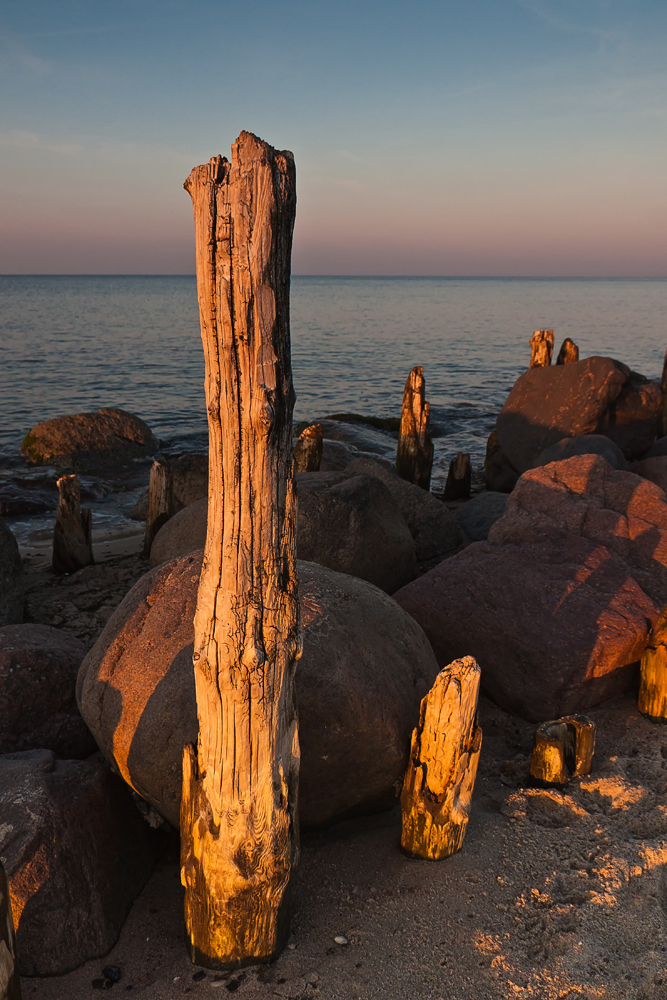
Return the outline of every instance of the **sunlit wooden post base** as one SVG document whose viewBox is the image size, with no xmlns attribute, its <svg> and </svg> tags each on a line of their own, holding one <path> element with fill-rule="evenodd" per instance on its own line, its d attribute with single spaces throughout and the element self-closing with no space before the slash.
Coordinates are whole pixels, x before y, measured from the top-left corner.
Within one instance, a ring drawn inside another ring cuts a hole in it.
<svg viewBox="0 0 667 1000">
<path fill-rule="evenodd" d="M 401 795 L 402 819 L 401 848 L 410 856 L 436 860 L 444 859 L 461 849 L 467 827 L 482 741 L 482 729 L 477 723 L 477 707 L 481 671 L 473 657 L 463 657 L 440 671 L 430 691 L 421 703 L 419 726 L 412 733 L 410 757 Z"/>
<path fill-rule="evenodd" d="M 562 786 L 568 783 L 571 778 L 584 776 L 590 773 L 595 746 L 597 728 L 593 720 L 583 715 L 573 715 L 541 724 L 535 732 L 534 745 L 531 759 L 530 776 L 533 784 L 544 787 L 554 785 Z"/>
<path fill-rule="evenodd" d="M 301 434 L 295 447 L 295 466 L 296 472 L 304 472 L 319 471 L 321 463 L 323 448 L 323 428 L 321 424 L 314 424 L 305 428 Z"/>
<path fill-rule="evenodd" d="M 434 450 L 430 433 L 430 405 L 425 400 L 425 382 L 422 366 L 415 366 L 411 371 L 405 383 L 396 460 L 396 473 L 405 480 L 428 490 L 430 483 Z"/>
<path fill-rule="evenodd" d="M 223 970 L 273 959 L 284 946 L 288 930 L 288 884 L 298 857 L 297 803 L 299 752 L 294 675 L 301 648 L 296 568 L 296 504 L 292 442 L 293 389 L 290 358 L 289 293 L 292 235 L 296 204 L 293 154 L 279 151 L 244 131 L 232 148 L 232 163 L 219 156 L 193 170 L 184 185 L 192 197 L 195 220 L 197 283 L 206 372 L 206 394 L 209 428 L 209 479 L 208 528 L 194 624 L 194 669 L 199 727 L 198 746 L 184 748 L 181 816 L 181 875 L 185 891 L 185 919 L 191 957 L 196 963 Z"/>
<path fill-rule="evenodd" d="M 667 722 L 667 606 L 662 611 L 651 634 L 641 659 L 638 710 L 654 722 Z"/>
<path fill-rule="evenodd" d="M 16 950 L 14 925 L 8 883 L 3 866 L 0 863 L 0 1000 L 21 1000 L 21 993 L 20 980 Z"/>
<path fill-rule="evenodd" d="M 545 367 L 551 365 L 554 342 L 554 330 L 536 330 L 533 334 L 530 340 L 531 353 L 530 368 L 539 367 Z"/>
</svg>

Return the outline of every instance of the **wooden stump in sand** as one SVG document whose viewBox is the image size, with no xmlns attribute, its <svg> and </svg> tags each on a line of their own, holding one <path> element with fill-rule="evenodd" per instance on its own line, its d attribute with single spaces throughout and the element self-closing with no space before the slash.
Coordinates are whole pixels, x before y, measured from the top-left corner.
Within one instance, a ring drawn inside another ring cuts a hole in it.
<svg viewBox="0 0 667 1000">
<path fill-rule="evenodd" d="M 71 573 L 93 563 L 94 559 L 91 540 L 92 516 L 91 509 L 80 508 L 80 485 L 76 475 L 65 475 L 57 480 L 59 498 L 54 529 L 52 561 L 53 570 L 57 573 Z"/>
<path fill-rule="evenodd" d="M 655 721 L 667 722 L 667 605 L 662 611 L 652 631 L 641 659 L 638 705 L 639 711 Z"/>
<path fill-rule="evenodd" d="M 430 433 L 430 405 L 425 400 L 425 382 L 422 366 L 415 366 L 411 371 L 405 383 L 396 460 L 396 472 L 400 477 L 425 489 L 429 490 L 434 451 Z"/>
<path fill-rule="evenodd" d="M 419 726 L 413 731 L 410 758 L 401 795 L 402 819 L 401 847 L 410 855 L 436 860 L 448 857 L 461 848 L 467 826 L 482 740 L 482 731 L 476 720 L 480 678 L 480 669 L 473 657 L 467 656 L 450 664 L 439 673 L 430 692 L 421 702 Z"/>
<path fill-rule="evenodd" d="M 152 465 L 150 473 L 148 505 L 144 542 L 144 556 L 149 555 L 152 543 L 158 531 L 174 514 L 173 478 L 172 470 L 165 460 L 156 459 Z"/>
<path fill-rule="evenodd" d="M 572 339 L 568 337 L 564 340 L 557 357 L 556 365 L 565 365 L 575 363 L 579 361 L 579 349 Z"/>
<path fill-rule="evenodd" d="M 595 748 L 596 724 L 589 718 L 582 715 L 572 715 L 553 721 L 543 723 L 536 730 L 531 761 L 530 776 L 537 785 L 565 785 L 571 778 L 589 775 Z"/>
<path fill-rule="evenodd" d="M 300 436 L 295 447 L 295 466 L 296 472 L 304 472 L 319 471 L 322 457 L 323 445 L 323 429 L 321 424 L 315 424 L 306 427 Z"/>
<path fill-rule="evenodd" d="M 530 340 L 531 353 L 530 368 L 537 367 L 545 367 L 551 365 L 552 355 L 554 344 L 554 330 L 536 330 L 533 334 Z"/>
<path fill-rule="evenodd" d="M 273 959 L 284 946 L 288 932 L 288 885 L 298 854 L 297 798 L 299 751 L 294 675 L 301 648 L 296 569 L 296 505 L 292 443 L 293 390 L 290 357 L 289 310 L 290 260 L 296 200 L 293 154 L 279 151 L 244 131 L 232 147 L 232 164 L 220 155 L 193 170 L 185 183 L 194 208 L 198 297 L 205 358 L 210 457 L 208 530 L 195 618 L 194 667 L 199 728 L 198 745 L 184 748 L 181 817 L 181 858 L 187 934 L 193 961 L 213 968 L 229 968 Z"/>
<path fill-rule="evenodd" d="M 443 497 L 444 501 L 470 500 L 471 480 L 471 467 L 470 454 L 459 452 L 450 463 L 448 474 Z"/>
<path fill-rule="evenodd" d="M 21 992 L 17 958 L 16 957 L 15 935 L 8 884 L 4 868 L 0 864 L 0 1000 L 21 1000 Z"/>
</svg>

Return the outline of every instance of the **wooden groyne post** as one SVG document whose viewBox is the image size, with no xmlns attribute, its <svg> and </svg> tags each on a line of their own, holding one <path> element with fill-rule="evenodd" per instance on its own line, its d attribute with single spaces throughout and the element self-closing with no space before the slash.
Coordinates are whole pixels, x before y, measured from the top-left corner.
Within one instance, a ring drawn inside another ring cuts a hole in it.
<svg viewBox="0 0 667 1000">
<path fill-rule="evenodd" d="M 223 969 L 272 959 L 284 946 L 288 932 L 288 883 L 298 855 L 297 799 L 299 752 L 294 676 L 301 647 L 296 569 L 296 506 L 292 444 L 293 389 L 290 356 L 289 295 L 292 235 L 296 204 L 295 169 L 292 153 L 277 151 L 250 133 L 242 131 L 232 149 L 232 163 L 219 155 L 193 170 L 184 184 L 192 199 L 195 221 L 197 284 L 205 359 L 210 461 L 208 530 L 195 618 L 194 667 L 199 728 L 198 745 L 184 748 L 181 818 L 181 870 L 185 893 L 185 921 L 193 962 Z"/>
<path fill-rule="evenodd" d="M 319 471 L 321 463 L 323 450 L 323 428 L 321 424 L 314 424 L 305 428 L 301 434 L 295 447 L 296 472 L 308 472 Z"/>
<path fill-rule="evenodd" d="M 422 700 L 418 727 L 413 731 L 410 755 L 401 797 L 402 817 L 401 848 L 410 855 L 435 860 L 446 858 L 460 849 L 464 840 L 482 743 L 482 731 L 477 722 L 477 708 L 481 671 L 474 658 L 467 655 L 441 670 L 427 696 Z"/>
<path fill-rule="evenodd" d="M 0 863 L 0 1000 L 21 1000 L 21 993 L 20 980 L 16 950 L 14 925 L 8 884 L 4 867 Z"/>
<path fill-rule="evenodd" d="M 554 330 L 536 330 L 533 334 L 530 340 L 531 353 L 530 368 L 537 367 L 545 367 L 551 365 L 552 356 L 554 344 Z"/>
<path fill-rule="evenodd" d="M 168 462 L 162 459 L 157 459 L 153 462 L 150 472 L 148 504 L 144 541 L 144 555 L 149 556 L 151 546 L 157 532 L 174 515 L 173 474 Z"/>
<path fill-rule="evenodd" d="M 470 455 L 469 453 L 457 452 L 455 458 L 451 460 L 443 496 L 444 501 L 470 500 L 471 491 L 471 477 L 472 473 Z"/>
<path fill-rule="evenodd" d="M 429 490 L 434 451 L 430 433 L 430 405 L 425 399 L 425 382 L 422 366 L 415 366 L 411 371 L 405 383 L 396 460 L 396 472 L 400 477 L 425 489 Z"/>
<path fill-rule="evenodd" d="M 60 477 L 57 481 L 59 496 L 53 540 L 52 565 L 55 573 L 72 573 L 94 562 L 91 537 L 92 525 L 92 513 L 90 509 L 80 507 L 80 484 L 77 476 L 73 474 Z"/>
<path fill-rule="evenodd" d="M 667 605 L 662 611 L 649 637 L 648 643 L 642 655 L 640 671 L 640 684 L 638 700 L 639 711 L 655 721 L 667 722 Z"/>
<path fill-rule="evenodd" d="M 579 361 L 579 348 L 571 338 L 567 337 L 563 342 L 559 351 L 556 362 L 556 365 L 564 365 L 576 363 Z"/>
</svg>

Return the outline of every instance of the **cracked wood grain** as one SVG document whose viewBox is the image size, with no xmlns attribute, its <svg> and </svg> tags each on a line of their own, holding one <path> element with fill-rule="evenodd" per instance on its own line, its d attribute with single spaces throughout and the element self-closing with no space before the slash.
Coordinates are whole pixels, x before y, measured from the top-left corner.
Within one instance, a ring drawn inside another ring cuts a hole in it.
<svg viewBox="0 0 667 1000">
<path fill-rule="evenodd" d="M 184 748 L 181 829 L 186 924 L 192 960 L 210 967 L 226 968 L 272 959 L 284 945 L 287 933 L 287 889 L 298 855 L 297 798 L 299 751 L 294 675 L 301 649 L 295 554 L 296 508 L 292 446 L 293 391 L 290 359 L 289 300 L 291 246 L 296 204 L 295 171 L 292 153 L 278 151 L 251 134 L 243 131 L 232 148 L 232 162 L 218 155 L 192 171 L 184 185 L 192 199 L 195 222 L 197 283 L 205 366 L 209 437 L 209 502 L 208 529 L 195 618 L 194 666 L 199 724 L 198 746 Z"/>
</svg>

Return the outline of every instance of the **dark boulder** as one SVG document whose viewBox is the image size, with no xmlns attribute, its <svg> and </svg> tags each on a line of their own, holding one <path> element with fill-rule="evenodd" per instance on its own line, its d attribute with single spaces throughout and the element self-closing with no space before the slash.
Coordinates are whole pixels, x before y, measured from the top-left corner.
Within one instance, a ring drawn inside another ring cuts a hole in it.
<svg viewBox="0 0 667 1000">
<path fill-rule="evenodd" d="M 533 368 L 523 374 L 513 387 L 497 419 L 496 427 L 498 444 L 506 461 L 520 474 L 526 471 L 543 451 L 566 437 L 603 433 L 618 445 L 626 458 L 631 460 L 640 456 L 649 448 L 656 435 L 661 406 L 660 385 L 632 372 L 624 365 L 610 358 L 592 357 L 570 365 Z"/>
<path fill-rule="evenodd" d="M 301 826 L 305 828 L 322 827 L 346 816 L 392 805 L 406 765 L 411 731 L 418 718 L 420 701 L 438 673 L 435 658 L 419 626 L 380 590 L 363 581 L 300 560 L 298 570 L 304 650 L 296 671 L 301 757 L 299 800 Z M 143 577 L 121 603 L 81 667 L 77 689 L 81 710 L 109 761 L 114 761 L 126 781 L 171 823 L 178 827 L 183 746 L 197 739 L 197 721 L 192 660 L 194 615 L 202 553 L 195 553 L 159 567 Z"/>
<path fill-rule="evenodd" d="M 95 742 L 80 714 L 76 703 L 75 690 L 78 671 L 87 649 L 75 636 L 46 625 L 34 624 L 15 624 L 0 628 L 0 754 L 35 749 L 49 749 L 62 757 L 83 758 L 97 750 Z"/>
<path fill-rule="evenodd" d="M 0 853 L 9 883 L 20 969 L 23 976 L 46 976 L 63 974 L 91 959 L 105 955 L 115 942 L 133 901 L 150 876 L 154 864 L 148 827 L 134 805 L 127 789 L 104 762 L 59 760 L 49 750 L 36 750 L 0 756 Z"/>
<path fill-rule="evenodd" d="M 485 491 L 474 496 L 466 503 L 458 507 L 455 513 L 456 519 L 470 541 L 479 541 L 486 540 L 492 525 L 504 515 L 509 495 L 503 492 Z"/>
<path fill-rule="evenodd" d="M 52 465 L 59 469 L 77 472 L 89 472 L 126 465 L 136 458 L 150 455 L 158 449 L 159 443 L 146 423 L 137 416 L 117 408 L 104 408 L 94 412 L 70 415 L 48 420 L 33 427 L 24 438 L 20 452 L 28 462 L 35 465 Z"/>
<path fill-rule="evenodd" d="M 0 626 L 22 622 L 23 616 L 25 593 L 23 575 L 23 567 L 18 544 L 14 535 L 3 519 L 0 517 Z"/>
<path fill-rule="evenodd" d="M 298 499 L 297 549 L 299 559 L 315 562 L 338 572 L 344 572 L 374 584 L 390 594 L 416 576 L 417 570 L 414 540 L 397 503 L 386 485 L 375 476 L 361 475 L 349 476 L 345 473 L 302 473 L 297 476 Z"/>
<path fill-rule="evenodd" d="M 391 468 L 377 460 L 366 458 L 355 458 L 346 468 L 347 475 L 371 475 L 381 480 L 392 495 L 407 524 L 414 541 L 417 561 L 421 565 L 433 564 L 457 548 L 462 540 L 457 521 L 453 514 L 434 494 L 400 478 Z"/>
<path fill-rule="evenodd" d="M 580 455 L 601 455 L 613 469 L 628 471 L 629 465 L 618 445 L 607 436 L 600 434 L 589 434 L 565 438 L 541 452 L 533 462 L 531 467 L 536 468 L 556 461 L 560 461 Z"/>
<path fill-rule="evenodd" d="M 155 567 L 165 562 L 194 551 L 204 547 L 206 539 L 208 503 L 208 497 L 196 501 L 177 513 L 164 524 L 158 531 L 153 541 L 150 552 L 150 564 Z"/>
</svg>

